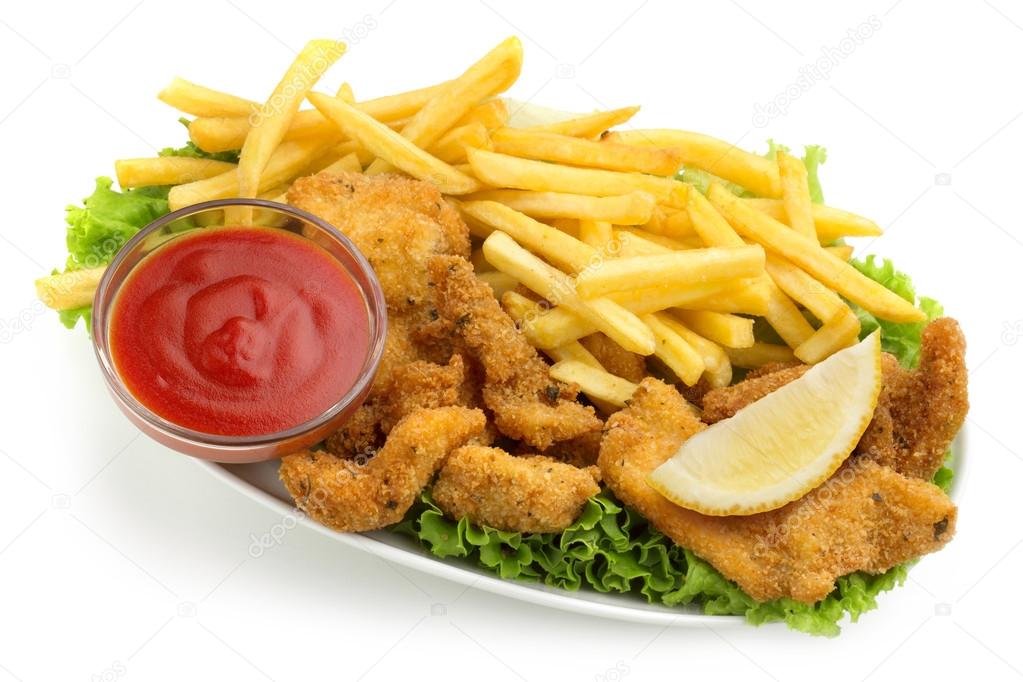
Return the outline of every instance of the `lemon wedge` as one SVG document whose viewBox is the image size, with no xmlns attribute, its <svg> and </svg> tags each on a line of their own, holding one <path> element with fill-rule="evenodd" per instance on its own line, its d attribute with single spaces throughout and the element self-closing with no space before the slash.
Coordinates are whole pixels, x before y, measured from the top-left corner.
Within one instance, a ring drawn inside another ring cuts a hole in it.
<svg viewBox="0 0 1023 682">
<path fill-rule="evenodd" d="M 659 466 L 647 478 L 649 484 L 674 504 L 711 516 L 746 515 L 775 509 L 801 497 L 830 477 L 852 452 L 873 416 L 882 383 L 880 335 L 876 332 L 863 341 L 828 357 L 797 379 L 737 412 L 734 416 L 714 424 L 687 440 L 673 457 Z"/>
</svg>

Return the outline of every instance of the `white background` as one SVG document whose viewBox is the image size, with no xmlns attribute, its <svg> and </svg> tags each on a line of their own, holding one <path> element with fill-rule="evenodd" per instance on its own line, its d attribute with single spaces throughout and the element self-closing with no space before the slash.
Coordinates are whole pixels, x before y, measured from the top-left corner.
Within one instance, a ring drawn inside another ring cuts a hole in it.
<svg viewBox="0 0 1023 682">
<path fill-rule="evenodd" d="M 967 3 L 914 0 L 794 5 L 769 9 L 753 2 L 465 2 L 456 6 L 400 0 L 327 2 L 127 1 L 97 3 L 6 3 L 0 13 L 0 185 L 3 191 L 0 249 L 3 403 L 0 437 L 0 667 L 1 680 L 360 679 L 432 678 L 504 680 L 591 679 L 874 679 L 969 676 L 997 680 L 1023 676 L 1018 618 L 1023 532 L 1018 384 L 1023 356 L 1020 198 L 1023 9 L 1007 0 Z M 250 534 L 261 535 L 282 519 L 216 481 L 194 463 L 139 436 L 106 397 L 84 330 L 68 333 L 35 301 L 31 281 L 63 262 L 63 206 L 90 193 L 94 176 L 111 173 L 114 158 L 150 155 L 185 138 L 176 117 L 154 95 L 175 74 L 259 100 L 268 93 L 298 47 L 309 37 L 358 36 L 323 86 L 328 90 L 349 79 L 358 97 L 372 97 L 452 77 L 506 35 L 520 34 L 528 53 L 514 97 L 574 110 L 643 104 L 634 124 L 688 127 L 757 148 L 767 139 L 827 144 L 830 158 L 823 172 L 828 203 L 870 215 L 886 228 L 886 235 L 860 248 L 892 257 L 964 324 L 970 346 L 969 477 L 963 484 L 958 535 L 945 550 L 920 562 L 908 583 L 836 640 L 815 639 L 777 627 L 669 629 L 585 618 L 512 601 L 393 567 L 299 527 L 257 560 L 249 557 Z M 801 72 L 873 15 L 874 33 L 833 60 L 829 77 L 793 90 L 784 114 L 754 126 L 754 107 L 786 92 Z"/>
</svg>

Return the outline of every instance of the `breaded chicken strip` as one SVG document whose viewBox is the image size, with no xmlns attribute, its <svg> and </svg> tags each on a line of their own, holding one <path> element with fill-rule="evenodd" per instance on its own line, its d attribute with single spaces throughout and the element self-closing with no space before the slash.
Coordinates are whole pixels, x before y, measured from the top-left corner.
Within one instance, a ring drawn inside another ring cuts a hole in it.
<svg viewBox="0 0 1023 682">
<path fill-rule="evenodd" d="M 429 258 L 440 253 L 469 257 L 470 247 L 468 230 L 454 209 L 445 202 L 434 184 L 394 175 L 365 176 L 357 173 L 342 173 L 335 175 L 317 175 L 297 179 L 288 192 L 289 203 L 324 219 L 352 240 L 371 264 L 381 284 L 388 308 L 388 331 L 384 356 L 369 402 L 390 384 L 393 372 L 407 363 L 420 360 L 446 364 L 452 352 L 452 348 L 416 342 L 415 334 L 420 328 L 437 319 L 436 297 L 427 268 Z"/>
<path fill-rule="evenodd" d="M 920 362 L 916 370 L 903 369 L 894 357 L 886 353 L 882 355 L 883 384 L 874 416 L 856 448 L 856 455 L 869 458 L 908 476 L 929 480 L 942 464 L 953 439 L 961 427 L 968 410 L 967 371 L 965 360 L 965 339 L 957 323 L 952 318 L 941 318 L 930 323 L 923 331 Z M 712 423 L 730 417 L 741 409 L 802 375 L 810 367 L 803 365 L 783 367 L 772 372 L 763 371 L 735 385 L 710 391 L 703 399 L 703 422 Z"/>
<path fill-rule="evenodd" d="M 470 353 L 477 359 L 484 371 L 483 399 L 499 430 L 508 437 L 524 441 L 531 446 L 543 450 L 556 442 L 568 440 L 600 429 L 602 424 L 592 408 L 575 402 L 576 390 L 551 378 L 548 367 L 501 307 L 489 286 L 477 279 L 469 262 L 465 258 L 437 256 L 429 262 L 438 297 L 438 308 L 442 317 L 452 322 L 454 331 Z"/>
<path fill-rule="evenodd" d="M 746 406 L 762 398 L 801 376 L 810 369 L 810 365 L 796 365 L 745 379 L 737 384 L 710 390 L 702 397 L 703 421 L 710 424 L 729 418 Z"/>
<path fill-rule="evenodd" d="M 461 355 L 455 354 L 446 366 L 424 361 L 414 361 L 395 370 L 392 376 L 392 381 L 386 396 L 382 401 L 381 430 L 386 433 L 400 420 L 417 409 L 443 407 L 462 404 L 460 390 L 465 381 L 465 366 Z"/>
<path fill-rule="evenodd" d="M 282 458 L 279 476 L 300 509 L 319 522 L 338 531 L 351 532 L 374 530 L 399 522 L 452 450 L 465 444 L 484 430 L 486 419 L 481 410 L 457 406 L 415 411 L 392 428 L 383 447 L 367 462 L 344 459 L 322 451 L 304 451 Z"/>
<path fill-rule="evenodd" d="M 965 339 L 958 324 L 952 318 L 941 318 L 930 323 L 923 331 L 919 368 L 913 371 L 903 370 L 893 356 L 886 356 L 883 366 L 885 381 L 873 419 L 856 447 L 856 453 L 893 468 L 906 475 L 929 480 L 942 465 L 952 441 L 962 426 L 969 408 L 967 384 L 968 373 L 965 361 Z"/>
<path fill-rule="evenodd" d="M 626 350 L 606 335 L 598 332 L 580 339 L 580 343 L 593 355 L 608 372 L 637 384 L 646 376 L 646 362 L 644 357 Z"/>
<path fill-rule="evenodd" d="M 900 563 L 941 548 L 953 535 L 957 509 L 940 489 L 925 481 L 908 478 L 875 462 L 862 459 L 850 460 L 827 482 L 804 497 L 777 510 L 748 516 L 710 517 L 677 506 L 649 487 L 645 476 L 675 453 L 685 440 L 705 427 L 690 412 L 678 391 L 653 378 L 643 381 L 627 407 L 609 418 L 598 462 L 605 482 L 623 502 L 635 508 L 657 528 L 680 545 L 692 549 L 759 602 L 786 597 L 812 604 L 832 592 L 836 578 L 859 570 L 878 574 Z"/>
<path fill-rule="evenodd" d="M 453 451 L 442 468 L 432 490 L 433 499 L 444 512 L 456 520 L 466 517 L 475 523 L 513 532 L 536 533 L 558 532 L 570 526 L 580 514 L 587 499 L 599 492 L 599 473 L 596 467 L 580 469 L 545 456 L 513 456 L 498 448 L 475 446 L 464 446 Z"/>
</svg>

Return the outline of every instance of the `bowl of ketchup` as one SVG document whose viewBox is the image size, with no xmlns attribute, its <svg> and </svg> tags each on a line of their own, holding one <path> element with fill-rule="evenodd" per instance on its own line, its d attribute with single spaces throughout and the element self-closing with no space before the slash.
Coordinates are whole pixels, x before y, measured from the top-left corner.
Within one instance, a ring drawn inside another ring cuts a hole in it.
<svg viewBox="0 0 1023 682">
<path fill-rule="evenodd" d="M 109 389 L 120 408 L 143 432 L 173 449 L 203 459 L 235 463 L 259 461 L 287 455 L 324 439 L 346 421 L 367 396 L 382 356 L 386 331 L 386 306 L 378 280 L 366 259 L 343 234 L 317 217 L 283 204 L 260 200 L 231 199 L 200 203 L 163 216 L 139 232 L 119 251 L 102 278 L 94 300 L 93 338 L 96 354 Z M 247 216 L 242 224 L 229 217 Z"/>
</svg>

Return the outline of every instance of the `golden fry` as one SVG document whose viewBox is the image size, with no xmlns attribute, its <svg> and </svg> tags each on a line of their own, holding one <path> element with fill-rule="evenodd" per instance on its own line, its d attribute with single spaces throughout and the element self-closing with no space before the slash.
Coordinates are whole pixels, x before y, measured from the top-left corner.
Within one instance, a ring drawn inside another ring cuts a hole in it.
<svg viewBox="0 0 1023 682">
<path fill-rule="evenodd" d="M 797 361 L 792 349 L 786 345 L 761 343 L 759 342 L 748 348 L 725 348 L 733 366 L 748 369 L 754 369 L 771 363 L 788 363 Z"/>
<path fill-rule="evenodd" d="M 313 92 L 308 95 L 310 102 L 341 129 L 343 133 L 404 172 L 419 179 L 433 182 L 444 194 L 465 194 L 479 189 L 478 182 L 421 149 L 408 140 L 371 117 L 339 99 Z"/>
<path fill-rule="evenodd" d="M 468 196 L 466 200 L 485 200 L 496 201 L 535 218 L 570 218 L 609 222 L 618 225 L 637 225 L 648 221 L 656 203 L 655 198 L 647 192 L 635 191 L 618 196 L 600 197 L 577 194 L 502 189 L 485 191 Z"/>
<path fill-rule="evenodd" d="M 727 348 L 748 348 L 754 345 L 753 319 L 732 314 L 703 310 L 674 310 L 673 315 L 688 327 L 698 334 Z"/>
<path fill-rule="evenodd" d="M 481 101 L 505 90 L 517 79 L 521 69 L 523 54 L 521 42 L 517 37 L 511 37 L 502 42 L 466 70 L 462 75 L 448 83 L 439 94 L 419 110 L 401 131 L 401 136 L 417 147 L 428 148 L 454 127 L 456 123 Z M 375 174 L 388 171 L 393 164 L 386 158 L 375 162 L 366 169 L 366 174 Z"/>
<path fill-rule="evenodd" d="M 550 369 L 550 376 L 555 379 L 567 383 L 576 383 L 585 394 L 595 397 L 619 407 L 624 407 L 638 386 L 624 379 L 576 360 L 566 360 L 553 364 Z"/>
<path fill-rule="evenodd" d="M 106 265 L 102 267 L 74 270 L 37 279 L 35 283 L 37 298 L 50 308 L 58 311 L 75 309 L 92 304 L 95 292 L 106 269 Z"/>
<path fill-rule="evenodd" d="M 808 364 L 814 364 L 825 359 L 837 351 L 850 346 L 857 342 L 861 327 L 858 319 L 850 309 L 840 313 L 820 327 L 815 333 L 794 351 L 795 356 L 800 360 Z"/>
<path fill-rule="evenodd" d="M 705 365 L 702 356 L 684 339 L 673 328 L 665 319 L 665 313 L 654 313 L 645 315 L 641 318 L 654 333 L 657 345 L 654 355 L 667 365 L 683 383 L 689 386 L 695 385 L 705 370 Z"/>
<path fill-rule="evenodd" d="M 512 128 L 502 128 L 491 134 L 495 152 L 523 158 L 542 160 L 570 165 L 619 171 L 648 173 L 663 176 L 673 176 L 680 167 L 680 154 L 676 150 L 640 147 L 593 141 L 571 136 Z"/>
<path fill-rule="evenodd" d="M 659 129 L 614 132 L 604 136 L 606 140 L 626 144 L 672 148 L 681 150 L 683 164 L 701 169 L 741 186 L 762 197 L 777 198 L 781 196 L 781 181 L 777 162 L 741 149 L 727 142 L 705 135 L 679 130 Z"/>
<path fill-rule="evenodd" d="M 583 138 L 593 138 L 614 127 L 629 121 L 641 108 L 637 106 L 633 106 L 590 114 L 549 124 L 530 126 L 526 130 L 551 133 Z"/>
<path fill-rule="evenodd" d="M 779 168 L 782 187 L 782 199 L 789 226 L 804 236 L 811 239 L 817 239 L 816 229 L 812 212 L 812 203 L 809 191 L 807 170 L 805 165 L 800 159 L 789 154 L 783 150 L 778 150 L 776 158 Z"/>
<path fill-rule="evenodd" d="M 469 162 L 477 178 L 491 186 L 547 192 L 562 192 L 598 196 L 615 196 L 638 190 L 650 193 L 659 201 L 684 201 L 688 185 L 671 179 L 643 174 L 585 168 L 579 168 L 525 159 L 479 150 L 469 149 L 468 155 Z"/>
<path fill-rule="evenodd" d="M 148 186 L 183 184 L 212 177 L 236 169 L 236 164 L 200 158 L 166 156 L 153 158 L 123 159 L 115 162 L 115 170 L 119 186 L 123 189 Z"/>
<path fill-rule="evenodd" d="M 897 322 L 918 322 L 926 319 L 925 314 L 909 302 L 862 274 L 850 265 L 821 248 L 818 243 L 799 234 L 741 201 L 720 187 L 712 186 L 709 197 L 735 228 L 746 236 L 787 258 L 820 281 L 880 318 Z"/>
<path fill-rule="evenodd" d="M 814 219 L 817 237 L 823 243 L 829 243 L 844 237 L 871 236 L 879 236 L 884 232 L 875 222 L 853 213 L 820 204 L 812 204 L 811 209 Z M 740 200 L 782 223 L 788 221 L 783 201 L 776 199 L 744 198 Z"/>
<path fill-rule="evenodd" d="M 756 276 L 764 271 L 764 251 L 756 246 L 743 246 L 730 249 L 715 248 L 697 249 L 646 256 L 608 260 L 580 274 L 577 281 L 577 288 L 580 295 L 587 298 L 621 290 L 663 285 L 681 286 Z"/>
<path fill-rule="evenodd" d="M 600 298 L 584 301 L 576 293 L 574 284 L 567 275 L 555 269 L 521 247 L 513 239 L 503 232 L 495 231 L 484 242 L 484 252 L 488 261 L 498 269 L 514 277 L 525 286 L 553 304 L 564 307 L 582 318 L 610 337 L 626 350 L 644 355 L 652 354 L 654 347 L 653 334 L 636 316 L 610 300 Z"/>
</svg>

